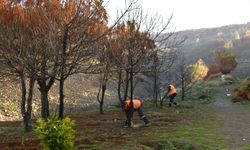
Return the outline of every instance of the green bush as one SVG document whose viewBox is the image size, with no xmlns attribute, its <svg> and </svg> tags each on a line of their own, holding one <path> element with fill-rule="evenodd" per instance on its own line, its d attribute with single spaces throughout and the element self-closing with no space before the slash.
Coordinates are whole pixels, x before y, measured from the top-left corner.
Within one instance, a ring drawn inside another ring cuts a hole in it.
<svg viewBox="0 0 250 150">
<path fill-rule="evenodd" d="M 39 118 L 36 122 L 35 131 L 38 135 L 38 137 L 41 141 L 41 143 L 42 147 L 46 150 L 63 150 L 65 149 L 70 150 L 74 149 L 74 144 L 75 132 L 73 128 L 72 128 L 74 125 L 74 121 L 73 121 L 68 117 L 67 117 L 62 120 L 61 120 L 56 117 L 51 117 L 46 121 L 43 119 Z"/>
<path fill-rule="evenodd" d="M 236 103 L 236 101 L 245 100 L 250 100 L 250 80 L 246 80 L 241 86 L 234 89 L 233 92 L 234 97 L 233 95 L 233 97 L 235 101 Z"/>
</svg>

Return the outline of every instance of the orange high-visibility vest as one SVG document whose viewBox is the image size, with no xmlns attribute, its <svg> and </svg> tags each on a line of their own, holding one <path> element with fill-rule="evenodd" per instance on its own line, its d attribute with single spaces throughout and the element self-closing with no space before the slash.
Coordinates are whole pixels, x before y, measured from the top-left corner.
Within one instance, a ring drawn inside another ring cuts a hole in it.
<svg viewBox="0 0 250 150">
<path fill-rule="evenodd" d="M 139 109 L 141 106 L 141 101 L 137 99 L 133 99 L 133 105 L 134 109 Z M 130 100 L 126 100 L 125 102 L 124 100 L 124 108 L 125 110 L 129 110 L 130 108 Z"/>
<path fill-rule="evenodd" d="M 176 94 L 177 93 L 175 87 L 173 85 L 169 85 L 170 91 L 169 90 L 169 95 Z"/>
</svg>

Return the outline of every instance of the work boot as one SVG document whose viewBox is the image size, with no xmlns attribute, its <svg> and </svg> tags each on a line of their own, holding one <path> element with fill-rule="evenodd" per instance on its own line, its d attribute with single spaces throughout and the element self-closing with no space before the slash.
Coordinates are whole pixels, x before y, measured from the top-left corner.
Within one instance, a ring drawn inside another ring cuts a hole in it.
<svg viewBox="0 0 250 150">
<path fill-rule="evenodd" d="M 128 122 L 126 120 L 123 127 L 125 128 L 128 128 Z"/>
<path fill-rule="evenodd" d="M 177 105 L 177 103 L 175 102 L 172 104 Z"/>
<path fill-rule="evenodd" d="M 128 126 L 128 122 L 126 121 L 124 126 L 122 127 L 126 128 L 130 127 Z M 133 122 L 131 120 L 131 127 L 133 127 Z"/>
<path fill-rule="evenodd" d="M 142 120 L 144 121 L 145 125 L 149 123 L 149 120 L 145 117 L 143 117 Z"/>
<path fill-rule="evenodd" d="M 128 128 L 128 125 L 127 124 L 122 127 L 127 128 Z"/>
<path fill-rule="evenodd" d="M 131 121 L 131 127 L 133 127 L 134 123 L 133 125 L 133 121 Z"/>
<path fill-rule="evenodd" d="M 147 127 L 151 125 L 152 124 L 149 122 L 144 125 Z"/>
</svg>

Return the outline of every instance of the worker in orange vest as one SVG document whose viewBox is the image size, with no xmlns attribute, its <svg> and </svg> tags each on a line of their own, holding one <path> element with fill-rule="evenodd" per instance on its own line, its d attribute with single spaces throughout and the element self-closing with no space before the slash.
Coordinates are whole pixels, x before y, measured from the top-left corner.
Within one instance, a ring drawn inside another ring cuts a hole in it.
<svg viewBox="0 0 250 150">
<path fill-rule="evenodd" d="M 145 126 L 149 126 L 150 124 L 149 120 L 147 118 L 144 114 L 142 110 L 142 101 L 137 97 L 136 96 L 133 100 L 133 107 L 135 112 L 136 110 L 143 121 L 144 121 L 145 125 Z M 123 108 L 126 114 L 127 120 L 129 116 L 130 104 L 130 99 L 128 99 L 124 101 L 123 104 Z M 128 121 L 126 120 L 124 127 L 128 127 Z"/>
<path fill-rule="evenodd" d="M 177 94 L 176 89 L 172 84 L 167 84 L 167 90 L 163 98 L 164 99 L 165 98 L 169 98 L 170 99 L 169 103 L 169 107 L 173 106 L 172 105 L 173 102 L 174 105 L 178 105 L 177 104 L 174 99 L 175 98 Z"/>
</svg>

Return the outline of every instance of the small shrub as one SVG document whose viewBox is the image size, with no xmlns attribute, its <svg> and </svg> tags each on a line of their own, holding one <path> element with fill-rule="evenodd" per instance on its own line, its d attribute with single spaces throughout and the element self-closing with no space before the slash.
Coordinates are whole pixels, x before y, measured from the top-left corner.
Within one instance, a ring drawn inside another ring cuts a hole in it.
<svg viewBox="0 0 250 150">
<path fill-rule="evenodd" d="M 198 83 L 194 84 L 191 88 L 192 88 L 190 92 L 191 93 L 188 93 L 190 101 L 191 100 L 197 100 L 201 103 L 203 104 L 207 104 L 211 103 L 213 99 L 212 94 L 212 90 L 211 85 L 209 86 L 205 84 L 207 83 L 203 82 Z"/>
<path fill-rule="evenodd" d="M 205 99 L 209 97 L 208 95 L 203 94 L 199 96 L 198 99 Z"/>
<path fill-rule="evenodd" d="M 250 100 L 250 80 L 245 81 L 240 87 L 234 89 L 233 92 L 234 93 L 234 97 L 233 97 L 235 101 L 246 100 Z"/>
<path fill-rule="evenodd" d="M 39 118 L 36 122 L 35 132 L 38 134 L 38 138 L 41 140 L 41 144 L 44 149 L 47 150 L 60 150 L 65 149 L 70 150 L 74 149 L 74 134 L 75 132 L 72 127 L 73 127 L 74 123 L 69 117 L 64 118 L 63 120 L 57 119 L 57 117 L 51 117 L 46 121 L 43 119 Z"/>
</svg>

